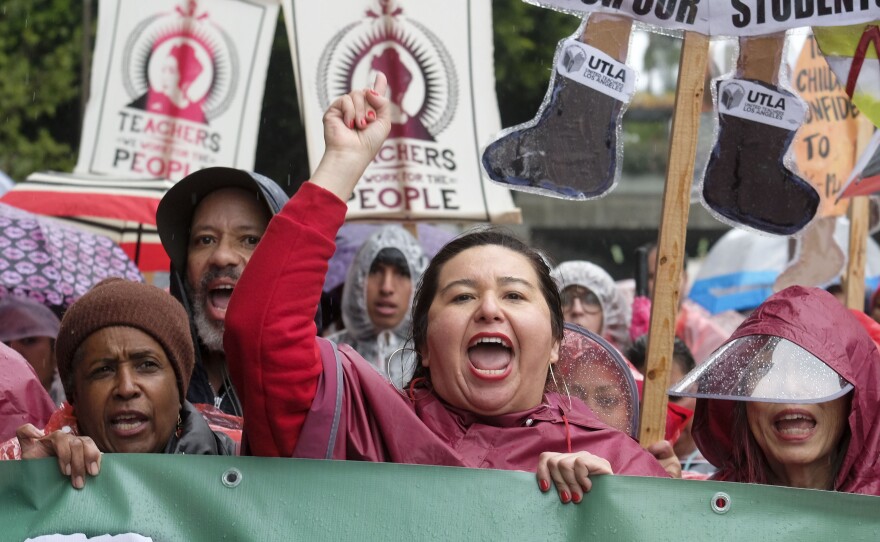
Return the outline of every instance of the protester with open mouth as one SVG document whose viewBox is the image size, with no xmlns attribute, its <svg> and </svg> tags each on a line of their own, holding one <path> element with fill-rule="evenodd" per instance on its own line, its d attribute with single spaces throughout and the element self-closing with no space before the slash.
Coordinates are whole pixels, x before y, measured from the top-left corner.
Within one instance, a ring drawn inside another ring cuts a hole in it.
<svg viewBox="0 0 880 542">
<path fill-rule="evenodd" d="M 830 294 L 821 289 L 792 286 L 768 298 L 707 361 L 697 367 L 670 391 L 671 395 L 698 397 L 692 432 L 699 449 L 711 463 L 720 467 L 712 479 L 880 495 L 880 428 L 877 421 L 880 408 L 880 355 L 873 341 L 850 312 Z"/>
<path fill-rule="evenodd" d="M 476 231 L 453 240 L 437 253 L 425 271 L 413 305 L 413 346 L 419 365 L 405 392 L 400 392 L 351 348 L 316 337 L 312 317 L 318 304 L 336 233 L 343 223 L 352 189 L 389 134 L 390 115 L 384 75 L 379 76 L 373 89 L 354 91 L 333 103 L 324 117 L 325 153 L 313 176 L 272 221 L 233 293 L 227 314 L 225 341 L 232 376 L 244 408 L 246 438 L 251 454 L 263 456 L 326 458 L 535 471 L 540 490 L 548 491 L 553 484 L 562 503 L 579 502 L 591 486 L 590 476 L 610 473 L 667 476 L 658 462 L 627 435 L 603 424 L 582 402 L 543 391 L 564 335 L 560 296 L 542 256 L 510 235 L 496 230 Z"/>
<path fill-rule="evenodd" d="M 21 427 L 17 433 L 23 459 L 56 456 L 62 473 L 69 476 L 74 487 L 83 488 L 87 474 L 94 476 L 100 471 L 100 452 L 235 455 L 236 445 L 225 434 L 212 431 L 205 419 L 185 397 L 194 362 L 193 344 L 185 311 L 173 297 L 153 286 L 116 279 L 106 279 L 70 306 L 63 319 L 56 344 L 58 368 L 72 412 L 67 408 L 55 412 L 64 419 L 65 428 L 45 432 L 29 424 Z M 57 425 L 50 418 L 47 428 Z"/>
<path fill-rule="evenodd" d="M 192 379 L 186 397 L 194 404 L 213 406 L 230 415 L 241 416 L 241 407 L 236 392 L 229 378 L 223 343 L 224 323 L 229 299 L 242 272 L 261 237 L 271 216 L 279 211 L 288 198 L 279 185 L 269 178 L 252 172 L 226 167 L 212 167 L 197 171 L 181 179 L 165 194 L 157 210 L 157 229 L 163 245 L 171 260 L 170 291 L 183 304 L 191 319 L 196 358 Z"/>
<path fill-rule="evenodd" d="M 345 329 L 329 337 L 334 342 L 348 344 L 386 376 L 396 385 L 402 387 L 411 377 L 414 367 L 414 362 L 411 350 L 403 349 L 412 324 L 410 314 L 414 289 L 428 261 L 417 240 L 400 226 L 386 226 L 370 236 L 359 249 L 350 268 L 343 288 L 341 313 Z"/>
</svg>

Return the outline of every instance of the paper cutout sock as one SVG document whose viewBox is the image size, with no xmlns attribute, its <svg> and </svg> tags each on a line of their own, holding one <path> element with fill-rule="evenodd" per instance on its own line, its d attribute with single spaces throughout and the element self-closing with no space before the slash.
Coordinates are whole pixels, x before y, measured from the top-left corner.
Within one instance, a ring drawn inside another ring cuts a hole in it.
<svg viewBox="0 0 880 542">
<path fill-rule="evenodd" d="M 702 190 L 705 203 L 714 212 L 734 222 L 768 233 L 786 235 L 797 233 L 815 216 L 819 203 L 819 194 L 809 183 L 792 172 L 784 165 L 784 157 L 803 118 L 803 108 L 795 95 L 775 85 L 785 38 L 784 34 L 766 37 L 741 39 L 737 79 L 718 81 L 719 132 L 704 176 Z"/>
<path fill-rule="evenodd" d="M 490 178 L 511 187 L 558 197 L 585 199 L 601 196 L 613 187 L 618 167 L 618 127 L 624 102 L 563 75 L 555 69 L 549 98 L 536 119 L 511 131 L 489 145 L 483 153 L 482 163 Z M 608 15 L 592 15 L 580 40 L 622 62 L 626 56 L 631 22 L 628 18 Z M 562 69 L 576 70 L 584 60 L 564 50 L 560 50 Z M 564 49 L 567 41 L 562 41 L 559 48 Z"/>
</svg>

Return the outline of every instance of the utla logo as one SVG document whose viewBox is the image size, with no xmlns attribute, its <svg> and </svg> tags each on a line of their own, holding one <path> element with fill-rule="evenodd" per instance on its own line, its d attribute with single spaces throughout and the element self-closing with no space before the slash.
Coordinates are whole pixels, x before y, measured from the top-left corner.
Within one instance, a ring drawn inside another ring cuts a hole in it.
<svg viewBox="0 0 880 542">
<path fill-rule="evenodd" d="M 347 25 L 330 40 L 320 58 L 318 72 L 318 97 L 321 109 L 326 109 L 335 98 L 353 89 L 371 86 L 377 72 L 387 75 L 392 113 L 392 128 L 389 138 L 409 138 L 432 141 L 447 128 L 454 116 L 458 100 L 458 79 L 451 56 L 438 36 L 422 23 L 407 16 L 403 3 L 395 0 L 379 0 L 366 5 L 364 20 Z"/>
<path fill-rule="evenodd" d="M 237 55 L 231 38 L 220 28 L 211 22 L 209 11 L 202 8 L 197 0 L 190 0 L 171 11 L 151 16 L 138 25 L 125 45 L 123 68 L 125 88 L 132 100 L 127 106 L 156 114 L 205 124 L 229 108 L 234 93 L 233 83 L 239 76 Z"/>
<path fill-rule="evenodd" d="M 719 101 L 727 110 L 738 108 L 745 95 L 745 90 L 739 83 L 730 83 L 724 87 Z"/>
<path fill-rule="evenodd" d="M 785 110 L 785 98 L 779 95 L 763 92 L 750 90 L 748 94 L 748 101 L 751 103 L 758 104 L 769 108 Z"/>
<path fill-rule="evenodd" d="M 580 70 L 586 61 L 586 53 L 579 47 L 575 45 L 569 45 L 564 51 L 562 61 L 562 65 L 568 74 L 569 73 L 575 72 Z"/>
</svg>

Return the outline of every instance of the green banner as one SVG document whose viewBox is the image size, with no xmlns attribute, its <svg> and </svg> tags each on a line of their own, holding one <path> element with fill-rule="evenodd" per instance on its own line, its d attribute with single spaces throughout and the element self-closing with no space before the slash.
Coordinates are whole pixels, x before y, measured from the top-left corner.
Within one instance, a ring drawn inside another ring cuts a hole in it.
<svg viewBox="0 0 880 542">
<path fill-rule="evenodd" d="M 156 541 L 339 540 L 687 540 L 880 540 L 880 498 L 756 485 L 615 476 L 595 477 L 593 490 L 580 505 L 562 505 L 554 492 L 540 494 L 533 474 L 493 470 L 308 460 L 124 454 L 105 454 L 101 474 L 76 491 L 59 473 L 54 459 L 0 462 L 0 540 L 20 541 L 42 535 L 82 533 L 90 537 L 109 534 L 136 533 Z"/>
</svg>

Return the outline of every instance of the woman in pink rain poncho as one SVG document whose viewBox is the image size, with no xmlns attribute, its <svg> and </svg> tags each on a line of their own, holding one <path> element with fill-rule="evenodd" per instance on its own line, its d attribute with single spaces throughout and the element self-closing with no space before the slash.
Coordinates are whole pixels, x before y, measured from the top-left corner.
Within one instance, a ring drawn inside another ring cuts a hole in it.
<svg viewBox="0 0 880 542">
<path fill-rule="evenodd" d="M 693 430 L 694 438 L 706 458 L 719 468 L 715 480 L 766 484 L 880 495 L 880 352 L 862 326 L 831 294 L 819 289 L 792 286 L 770 297 L 737 329 L 730 340 L 672 389 L 671 394 L 698 397 Z"/>
</svg>

